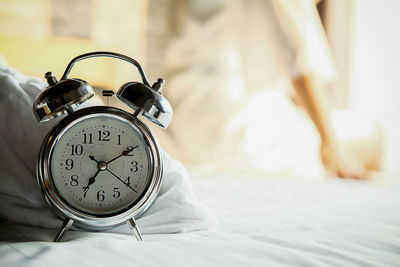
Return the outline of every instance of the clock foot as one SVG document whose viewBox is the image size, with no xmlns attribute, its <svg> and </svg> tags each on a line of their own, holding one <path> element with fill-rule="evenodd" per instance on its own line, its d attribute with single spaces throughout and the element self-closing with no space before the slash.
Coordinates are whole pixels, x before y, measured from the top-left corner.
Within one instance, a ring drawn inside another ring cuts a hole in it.
<svg viewBox="0 0 400 267">
<path fill-rule="evenodd" d="M 143 241 L 142 235 L 141 234 L 139 230 L 133 217 L 131 217 L 127 222 L 132 231 L 134 236 L 135 236 L 138 241 Z"/>
<path fill-rule="evenodd" d="M 55 239 L 54 238 L 54 242 L 58 242 L 64 234 L 72 225 L 74 221 L 72 219 L 68 218 L 66 218 L 63 223 Z"/>
</svg>

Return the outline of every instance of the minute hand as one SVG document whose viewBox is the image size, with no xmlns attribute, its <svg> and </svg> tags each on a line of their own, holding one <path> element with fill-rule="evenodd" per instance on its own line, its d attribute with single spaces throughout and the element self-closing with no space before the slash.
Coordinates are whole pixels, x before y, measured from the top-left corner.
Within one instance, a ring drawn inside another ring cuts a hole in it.
<svg viewBox="0 0 400 267">
<path fill-rule="evenodd" d="M 121 154 L 107 162 L 105 163 L 108 164 L 121 157 L 122 156 L 134 156 L 129 154 L 129 153 L 133 151 L 136 148 L 138 148 L 138 146 L 133 147 L 129 146 L 128 145 L 127 149 L 122 152 L 122 154 Z"/>
</svg>

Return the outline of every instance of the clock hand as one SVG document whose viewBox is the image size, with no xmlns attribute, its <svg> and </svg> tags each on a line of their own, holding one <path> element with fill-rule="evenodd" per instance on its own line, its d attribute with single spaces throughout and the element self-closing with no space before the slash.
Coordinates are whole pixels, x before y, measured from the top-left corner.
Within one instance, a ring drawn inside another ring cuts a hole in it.
<svg viewBox="0 0 400 267">
<path fill-rule="evenodd" d="M 99 174 L 100 170 L 101 169 L 98 169 L 94 176 L 89 179 L 88 184 L 86 187 L 82 187 L 82 188 L 84 192 L 84 197 L 86 197 L 86 195 L 89 189 L 90 185 L 92 185 L 95 181 L 96 176 Z"/>
<path fill-rule="evenodd" d="M 99 164 L 99 163 L 94 157 L 94 156 L 89 155 L 89 158 Z"/>
<path fill-rule="evenodd" d="M 128 153 L 132 152 L 135 148 L 138 148 L 138 145 L 134 146 L 136 147 L 128 146 L 126 150 L 125 150 L 118 156 L 114 158 L 107 162 L 105 163 L 108 164 L 121 157 L 122 156 L 133 156 L 133 155 Z"/>
<path fill-rule="evenodd" d="M 125 185 L 131 189 L 135 192 L 137 193 L 137 191 L 129 185 L 125 183 L 122 179 L 119 178 L 121 177 L 119 177 L 110 170 L 109 169 L 105 169 L 109 172 L 115 177 L 119 180 Z"/>
</svg>

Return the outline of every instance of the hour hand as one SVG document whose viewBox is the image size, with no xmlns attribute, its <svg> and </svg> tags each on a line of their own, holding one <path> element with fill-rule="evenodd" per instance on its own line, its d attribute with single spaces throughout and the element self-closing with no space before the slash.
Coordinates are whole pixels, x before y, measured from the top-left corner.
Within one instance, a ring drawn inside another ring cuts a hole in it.
<svg viewBox="0 0 400 267">
<path fill-rule="evenodd" d="M 89 155 L 89 158 L 97 163 L 99 163 L 94 157 L 94 156 Z"/>
</svg>

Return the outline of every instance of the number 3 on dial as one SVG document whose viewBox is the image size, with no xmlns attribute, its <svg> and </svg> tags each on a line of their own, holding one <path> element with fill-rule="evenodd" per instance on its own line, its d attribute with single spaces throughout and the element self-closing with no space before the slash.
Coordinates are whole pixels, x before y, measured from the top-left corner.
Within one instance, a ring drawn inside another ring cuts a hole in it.
<svg viewBox="0 0 400 267">
<path fill-rule="evenodd" d="M 136 161 L 131 161 L 131 166 L 132 164 L 131 169 L 132 172 L 137 172 L 138 170 L 138 162 Z"/>
</svg>

